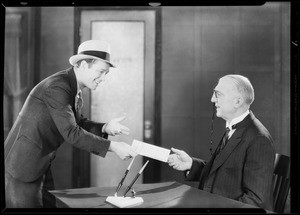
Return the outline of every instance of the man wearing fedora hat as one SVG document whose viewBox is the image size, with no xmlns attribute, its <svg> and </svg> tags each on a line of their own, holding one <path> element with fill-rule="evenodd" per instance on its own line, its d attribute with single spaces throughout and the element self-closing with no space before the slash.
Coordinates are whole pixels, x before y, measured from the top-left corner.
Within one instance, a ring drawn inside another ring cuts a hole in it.
<svg viewBox="0 0 300 215">
<path fill-rule="evenodd" d="M 51 197 L 45 190 L 54 189 L 50 168 L 51 163 L 55 156 L 56 151 L 62 143 L 66 142 L 78 148 L 100 156 L 105 157 L 108 150 L 117 154 L 121 159 L 126 160 L 136 155 L 131 146 L 124 142 L 111 141 L 107 139 L 107 135 L 129 134 L 130 130 L 119 122 L 125 117 L 114 119 L 107 123 L 103 123 L 95 122 L 83 117 L 80 112 L 82 105 L 81 90 L 86 87 L 93 90 L 103 81 L 110 68 L 115 66 L 110 62 L 110 51 L 109 44 L 105 42 L 96 40 L 90 40 L 82 43 L 78 49 L 78 53 L 70 58 L 69 61 L 72 67 L 54 74 L 43 80 L 33 88 L 26 100 L 14 124 L 5 141 L 5 187 L 6 207 L 11 208 L 17 208 L 54 207 Z"/>
</svg>

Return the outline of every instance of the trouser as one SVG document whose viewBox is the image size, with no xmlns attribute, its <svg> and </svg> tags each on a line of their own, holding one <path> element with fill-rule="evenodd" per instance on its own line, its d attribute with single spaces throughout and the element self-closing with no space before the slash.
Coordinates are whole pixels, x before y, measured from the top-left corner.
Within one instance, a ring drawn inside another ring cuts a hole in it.
<svg viewBox="0 0 300 215">
<path fill-rule="evenodd" d="M 5 170 L 5 188 L 6 208 L 51 208 L 56 207 L 55 197 L 51 195 L 46 190 L 54 190 L 54 185 L 52 176 L 51 171 L 49 166 L 48 170 L 41 177 L 36 180 L 32 182 L 24 182 L 20 180 L 15 178 L 7 172 Z"/>
</svg>

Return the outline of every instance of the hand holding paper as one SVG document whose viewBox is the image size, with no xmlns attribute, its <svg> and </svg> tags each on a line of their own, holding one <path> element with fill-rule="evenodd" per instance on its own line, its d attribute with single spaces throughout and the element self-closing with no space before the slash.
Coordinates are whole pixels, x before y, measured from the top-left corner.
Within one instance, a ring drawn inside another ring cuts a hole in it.
<svg viewBox="0 0 300 215">
<path fill-rule="evenodd" d="M 154 159 L 164 162 L 167 162 L 170 152 L 170 150 L 168 149 L 157 146 L 140 141 L 136 140 L 134 140 L 132 144 L 132 147 L 135 153 Z"/>
<path fill-rule="evenodd" d="M 171 154 L 168 159 L 169 166 L 170 166 L 177 170 L 182 171 L 189 170 L 191 167 L 193 162 L 191 157 L 185 152 L 184 151 L 173 148 L 170 149 L 175 153 L 173 154 Z"/>
<path fill-rule="evenodd" d="M 121 142 L 111 141 L 110 145 L 109 150 L 115 153 L 123 160 L 126 160 L 132 157 L 135 157 L 136 155 L 136 154 L 133 149 L 130 145 L 124 142 Z"/>
</svg>

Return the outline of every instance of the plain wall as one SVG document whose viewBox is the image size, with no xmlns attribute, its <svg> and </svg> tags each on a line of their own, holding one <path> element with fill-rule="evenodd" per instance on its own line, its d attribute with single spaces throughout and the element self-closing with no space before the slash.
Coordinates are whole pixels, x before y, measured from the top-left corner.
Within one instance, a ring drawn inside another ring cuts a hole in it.
<svg viewBox="0 0 300 215">
<path fill-rule="evenodd" d="M 249 78 L 255 90 L 255 100 L 251 107 L 254 114 L 267 128 L 274 140 L 274 145 L 277 153 L 290 155 L 290 83 L 289 28 L 290 30 L 289 3 L 276 3 L 272 2 L 258 7 L 217 7 L 164 7 L 162 11 L 162 110 L 161 118 L 162 124 L 162 140 L 161 145 L 166 148 L 172 147 L 186 151 L 190 156 L 206 159 L 210 157 L 210 147 L 212 112 L 211 96 L 219 78 L 224 75 L 235 73 L 243 75 Z M 172 169 L 166 164 L 162 164 L 161 175 L 161 181 L 175 180 L 185 183 L 183 173 Z M 218 118 L 214 120 L 213 150 L 218 143 L 225 128 L 225 121 Z"/>
</svg>

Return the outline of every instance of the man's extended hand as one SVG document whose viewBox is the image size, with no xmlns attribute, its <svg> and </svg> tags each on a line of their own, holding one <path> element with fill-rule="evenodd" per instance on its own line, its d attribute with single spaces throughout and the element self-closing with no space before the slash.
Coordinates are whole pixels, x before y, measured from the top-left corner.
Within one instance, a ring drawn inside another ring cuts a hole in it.
<svg viewBox="0 0 300 215">
<path fill-rule="evenodd" d="M 130 134 L 130 129 L 127 127 L 119 123 L 122 121 L 127 117 L 124 116 L 122 117 L 121 117 L 113 119 L 109 122 L 104 125 L 103 131 L 108 134 L 112 136 L 123 134 L 128 135 Z"/>
<path fill-rule="evenodd" d="M 172 148 L 170 149 L 175 153 L 170 155 L 169 154 L 168 163 L 170 167 L 171 165 L 174 169 L 182 171 L 188 170 L 191 168 L 192 164 L 192 158 L 185 152 L 184 151 Z"/>
<path fill-rule="evenodd" d="M 128 144 L 124 142 L 119 142 L 111 141 L 111 143 L 109 149 L 111 151 L 115 153 L 123 160 L 127 160 L 131 158 L 136 156 L 137 155 L 134 151 L 132 147 Z"/>
</svg>

